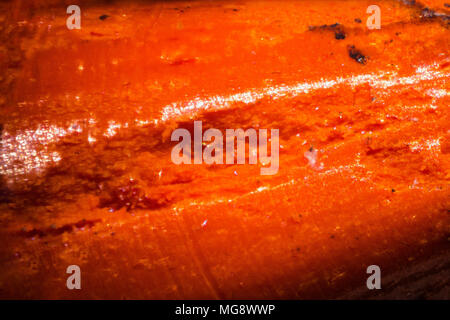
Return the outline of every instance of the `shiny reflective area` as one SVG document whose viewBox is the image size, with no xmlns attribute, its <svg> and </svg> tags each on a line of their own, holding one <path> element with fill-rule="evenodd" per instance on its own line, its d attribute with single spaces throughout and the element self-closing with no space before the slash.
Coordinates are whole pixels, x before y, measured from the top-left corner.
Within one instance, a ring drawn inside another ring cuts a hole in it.
<svg viewBox="0 0 450 320">
<path fill-rule="evenodd" d="M 187 101 L 175 102 L 163 107 L 159 118 L 153 119 L 135 119 L 135 126 L 145 126 L 151 124 L 157 125 L 188 114 L 193 116 L 197 113 L 226 109 L 238 103 L 250 105 L 264 98 L 270 98 L 274 100 L 284 97 L 291 98 L 310 93 L 317 90 L 330 88 L 340 85 L 355 87 L 365 84 L 378 89 L 388 89 L 400 85 L 412 85 L 431 80 L 436 80 L 448 77 L 450 73 L 439 71 L 437 63 L 418 67 L 413 75 L 405 77 L 400 77 L 394 72 L 384 72 L 377 74 L 363 74 L 345 78 L 325 79 L 314 82 L 303 82 L 288 86 L 271 86 L 256 90 L 246 91 L 226 96 L 218 95 L 207 98 L 196 98 Z M 49 151 L 49 145 L 58 142 L 62 137 L 74 134 L 78 134 L 95 126 L 96 120 L 91 118 L 76 120 L 70 123 L 65 127 L 61 127 L 47 123 L 40 124 L 37 129 L 30 129 L 11 135 L 6 129 L 2 134 L 0 164 L 0 174 L 7 176 L 10 183 L 22 176 L 33 173 L 41 174 L 50 164 L 57 164 L 62 158 L 57 151 Z M 119 130 L 123 130 L 129 127 L 129 123 L 118 123 L 114 121 L 109 121 L 109 127 L 101 134 L 108 138 L 115 136 Z M 425 93 L 435 99 L 441 99 L 449 96 L 449 91 L 445 89 L 430 89 Z M 421 106 L 403 106 L 403 108 L 431 108 L 436 107 L 432 104 Z M 90 144 L 95 143 L 99 137 L 89 134 L 87 139 Z M 416 141 L 414 145 L 416 150 L 427 147 Z M 386 95 L 392 94 L 386 91 Z"/>
</svg>

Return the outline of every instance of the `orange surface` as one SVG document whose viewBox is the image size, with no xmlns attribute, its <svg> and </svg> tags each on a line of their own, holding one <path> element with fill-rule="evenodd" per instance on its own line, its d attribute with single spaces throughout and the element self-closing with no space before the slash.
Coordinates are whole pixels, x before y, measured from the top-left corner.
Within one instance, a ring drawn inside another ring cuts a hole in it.
<svg viewBox="0 0 450 320">
<path fill-rule="evenodd" d="M 381 30 L 366 29 L 366 9 L 374 1 L 264 1 L 122 2 L 109 5 L 81 2 L 82 30 L 66 29 L 66 3 L 15 1 L 1 4 L 0 55 L 1 72 L 0 119 L 2 126 L 0 169 L 0 298 L 142 298 L 167 299 L 220 298 L 335 298 L 366 284 L 366 266 L 378 264 L 385 276 L 447 250 L 450 230 L 450 146 L 449 75 L 450 71 L 448 9 L 439 1 L 426 1 L 434 16 L 425 18 L 422 5 L 407 5 L 401 1 L 379 1 L 382 20 Z M 193 120 L 203 120 L 203 128 L 280 128 L 280 167 L 277 175 L 260 176 L 260 165 L 174 165 L 170 160 L 172 130 L 192 127 Z M 82 269 L 82 290 L 67 290 L 65 269 L 74 263 Z M 366 58 L 362 64 L 348 55 L 352 47 Z M 309 149 L 317 153 L 317 164 L 307 161 Z M 345 39 L 335 39 L 336 30 L 345 35 Z"/>
</svg>

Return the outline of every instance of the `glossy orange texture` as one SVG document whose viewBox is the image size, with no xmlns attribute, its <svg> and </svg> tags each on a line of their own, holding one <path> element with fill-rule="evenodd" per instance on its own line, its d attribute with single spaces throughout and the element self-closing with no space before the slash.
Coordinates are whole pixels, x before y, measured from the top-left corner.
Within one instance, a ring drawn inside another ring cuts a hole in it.
<svg viewBox="0 0 450 320">
<path fill-rule="evenodd" d="M 81 2 L 82 30 L 66 29 L 66 2 L 16 1 L 1 4 L 0 55 L 1 72 L 0 121 L 2 128 L 0 167 L 0 298 L 116 298 L 184 299 L 205 298 L 338 298 L 366 284 L 366 266 L 379 264 L 385 277 L 448 250 L 450 195 L 449 40 L 448 9 L 441 0 L 410 4 L 406 1 L 377 1 L 382 13 L 381 30 L 366 29 L 367 9 L 374 1 L 272 1 L 114 2 Z M 260 165 L 174 165 L 171 161 L 171 132 L 178 127 L 192 129 L 193 120 L 203 120 L 203 128 L 276 128 L 280 130 L 280 171 L 274 176 L 260 176 Z M 75 263 L 82 269 L 82 291 L 66 289 L 66 267 Z M 360 297 L 370 298 L 373 293 L 365 291 Z"/>
</svg>

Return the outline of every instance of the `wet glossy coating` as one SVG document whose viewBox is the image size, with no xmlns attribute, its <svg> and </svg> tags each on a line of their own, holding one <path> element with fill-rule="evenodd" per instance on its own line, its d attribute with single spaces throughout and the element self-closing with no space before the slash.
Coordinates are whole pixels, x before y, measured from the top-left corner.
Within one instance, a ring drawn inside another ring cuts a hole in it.
<svg viewBox="0 0 450 320">
<path fill-rule="evenodd" d="M 407 1 L 378 1 L 382 16 L 381 30 L 366 29 L 367 9 L 374 1 L 259 1 L 125 2 L 110 4 L 81 2 L 82 30 L 66 29 L 66 3 L 14 1 L 0 4 L 0 129 L 0 298 L 151 298 L 155 299 L 228 298 L 335 298 L 366 284 L 366 267 L 377 263 L 387 275 L 447 250 L 450 231 L 450 136 L 449 87 L 450 75 L 449 10 L 444 1 L 426 1 L 410 6 Z M 277 175 L 260 176 L 260 165 L 174 165 L 171 160 L 171 132 L 178 127 L 192 129 L 193 120 L 203 120 L 203 128 L 278 128 L 280 132 L 280 167 Z M 73 264 L 81 266 L 83 291 L 67 291 L 65 267 Z"/>
</svg>

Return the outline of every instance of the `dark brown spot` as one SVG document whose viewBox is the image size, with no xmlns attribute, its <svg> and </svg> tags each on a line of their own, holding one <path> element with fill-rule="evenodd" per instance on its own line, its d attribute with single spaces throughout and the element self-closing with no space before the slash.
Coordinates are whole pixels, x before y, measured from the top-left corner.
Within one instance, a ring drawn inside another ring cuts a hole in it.
<svg viewBox="0 0 450 320">
<path fill-rule="evenodd" d="M 348 50 L 349 56 L 357 62 L 361 64 L 365 64 L 367 62 L 367 58 L 357 49 L 352 45 L 353 46 L 348 46 Z"/>
<path fill-rule="evenodd" d="M 101 221 L 100 219 L 92 220 L 88 220 L 84 219 L 75 223 L 66 224 L 58 228 L 53 224 L 49 227 L 45 229 L 38 229 L 34 228 L 34 229 L 28 231 L 24 229 L 19 231 L 19 235 L 28 238 L 38 237 L 40 238 L 48 236 L 57 236 L 62 234 L 66 232 L 68 233 L 73 232 L 74 227 L 79 228 L 87 227 L 91 228 L 97 223 Z"/>
<path fill-rule="evenodd" d="M 344 39 L 346 38 L 346 34 L 344 30 L 344 27 L 338 23 L 336 23 L 329 25 L 313 26 L 309 26 L 309 30 L 312 31 L 333 31 L 334 33 L 335 39 L 340 40 Z"/>
</svg>

